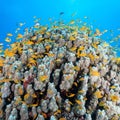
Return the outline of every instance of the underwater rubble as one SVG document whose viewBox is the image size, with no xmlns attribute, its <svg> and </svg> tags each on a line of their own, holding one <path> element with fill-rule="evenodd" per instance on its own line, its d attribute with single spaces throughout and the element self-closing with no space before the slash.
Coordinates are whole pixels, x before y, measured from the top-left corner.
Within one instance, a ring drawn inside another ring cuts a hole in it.
<svg viewBox="0 0 120 120">
<path fill-rule="evenodd" d="M 63 24 L 64 25 L 58 26 L 49 27 L 43 26 L 38 26 L 36 30 L 25 33 L 25 35 L 18 34 L 17 39 L 21 40 L 11 44 L 11 48 L 4 50 L 4 56 L 0 56 L 0 120 L 120 120 L 120 58 L 117 58 L 115 54 L 110 45 L 100 39 L 100 33 L 97 29 L 93 36 L 88 27 L 84 26 L 80 27 L 72 25 L 71 26 Z"/>
</svg>

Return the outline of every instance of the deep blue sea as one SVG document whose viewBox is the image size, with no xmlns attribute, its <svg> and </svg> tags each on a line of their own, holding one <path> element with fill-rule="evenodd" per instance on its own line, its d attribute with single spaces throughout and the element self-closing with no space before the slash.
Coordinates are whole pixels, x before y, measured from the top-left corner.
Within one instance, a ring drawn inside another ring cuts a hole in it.
<svg viewBox="0 0 120 120">
<path fill-rule="evenodd" d="M 54 20 L 62 19 L 66 22 L 77 18 L 82 19 L 84 20 L 84 17 L 87 16 L 88 20 L 85 20 L 87 22 L 93 26 L 93 28 L 99 28 L 100 30 L 104 30 L 106 29 L 110 31 L 112 31 L 112 36 L 110 32 L 103 36 L 103 39 L 109 42 L 110 38 L 111 39 L 120 33 L 120 0 L 0 0 L 0 43 L 4 43 L 4 45 L 6 49 L 8 43 L 5 42 L 6 34 L 9 33 L 15 34 L 15 30 L 20 22 L 26 22 L 25 27 L 29 27 L 33 25 L 34 24 L 33 20 L 34 22 L 33 16 L 38 16 L 36 17 L 41 18 L 40 23 L 43 24 L 48 24 L 48 19 L 51 18 L 56 19 Z M 118 45 L 116 46 L 120 47 L 120 40 L 113 44 L 113 46 Z M 60 12 L 61 12 L 65 13 L 61 16 L 60 17 Z M 23 32 L 21 31 L 25 29 L 24 26 L 20 32 L 22 33 Z M 70 15 L 75 14 L 74 18 Z M 14 37 L 12 37 L 12 41 L 14 41 Z M 119 55 L 120 55 L 120 51 L 117 51 Z"/>
</svg>

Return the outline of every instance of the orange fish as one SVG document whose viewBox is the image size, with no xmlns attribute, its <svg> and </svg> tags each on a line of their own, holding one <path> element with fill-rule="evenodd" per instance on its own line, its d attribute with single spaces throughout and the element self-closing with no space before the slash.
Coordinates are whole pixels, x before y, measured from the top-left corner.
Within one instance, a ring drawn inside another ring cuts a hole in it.
<svg viewBox="0 0 120 120">
<path fill-rule="evenodd" d="M 98 99 L 103 97 L 102 92 L 98 90 L 97 90 L 94 94 Z"/>
<path fill-rule="evenodd" d="M 78 80 L 83 81 L 84 81 L 84 78 L 83 77 Z"/>
<path fill-rule="evenodd" d="M 24 99 L 28 99 L 30 95 L 29 94 L 25 94 L 24 97 Z"/>
<path fill-rule="evenodd" d="M 34 114 L 33 119 L 34 120 L 36 119 L 37 115 L 38 114 Z"/>
<path fill-rule="evenodd" d="M 73 36 L 70 36 L 69 39 L 71 41 L 75 41 L 77 39 Z"/>
<path fill-rule="evenodd" d="M 44 81 L 49 78 L 48 77 L 47 75 L 43 75 L 39 77 L 39 80 L 43 82 Z"/>
<path fill-rule="evenodd" d="M 58 120 L 67 120 L 67 119 L 63 117 Z"/>
<path fill-rule="evenodd" d="M 20 95 L 23 95 L 23 89 L 21 88 L 19 88 L 18 91 Z"/>
<path fill-rule="evenodd" d="M 16 54 L 12 51 L 8 49 L 7 48 L 4 52 L 5 56 L 12 57 Z"/>
<path fill-rule="evenodd" d="M 49 51 L 51 47 L 50 45 L 46 45 L 45 48 L 48 52 Z"/>
<path fill-rule="evenodd" d="M 58 110 L 53 114 L 56 115 L 58 114 L 61 113 L 61 110 Z"/>
<path fill-rule="evenodd" d="M 70 51 L 74 51 L 78 48 L 74 46 L 75 47 L 70 48 Z"/>
<path fill-rule="evenodd" d="M 90 73 L 91 76 L 100 76 L 100 73 L 99 72 L 95 70 L 91 70 Z"/>
<path fill-rule="evenodd" d="M 79 90 L 78 93 L 84 93 L 84 90 Z"/>
<path fill-rule="evenodd" d="M 76 94 L 71 94 L 67 97 L 74 97 L 75 95 Z"/>
<path fill-rule="evenodd" d="M 76 82 L 73 83 L 77 88 L 78 84 L 77 82 Z"/>
<path fill-rule="evenodd" d="M 93 54 L 91 53 L 90 52 L 87 56 L 92 60 L 90 61 L 94 61 L 95 58 Z"/>
<path fill-rule="evenodd" d="M 4 64 L 4 60 L 2 59 L 0 59 L 0 66 L 1 68 Z"/>
<path fill-rule="evenodd" d="M 117 102 L 120 98 L 116 95 L 111 95 L 110 97 L 113 102 Z"/>
<path fill-rule="evenodd" d="M 22 34 L 18 34 L 16 38 L 16 40 L 23 38 L 23 35 Z"/>
<path fill-rule="evenodd" d="M 79 100 L 75 100 L 76 103 L 80 105 L 83 103 Z"/>
<path fill-rule="evenodd" d="M 42 112 L 43 117 L 46 118 L 47 118 L 47 114 Z"/>
<path fill-rule="evenodd" d="M 85 53 L 77 53 L 77 57 L 84 57 L 88 54 Z"/>
<path fill-rule="evenodd" d="M 28 45 L 33 45 L 35 43 L 29 40 L 24 43 Z"/>
</svg>

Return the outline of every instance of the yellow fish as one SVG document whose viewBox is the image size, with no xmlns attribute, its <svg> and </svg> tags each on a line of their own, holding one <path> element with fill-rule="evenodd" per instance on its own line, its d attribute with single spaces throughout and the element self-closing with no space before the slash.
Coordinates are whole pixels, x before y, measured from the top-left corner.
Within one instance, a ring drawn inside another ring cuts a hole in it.
<svg viewBox="0 0 120 120">
<path fill-rule="evenodd" d="M 56 59 L 56 62 L 61 62 L 61 59 Z"/>
<path fill-rule="evenodd" d="M 32 58 L 30 58 L 29 61 L 28 65 L 32 64 L 36 66 L 37 63 L 35 62 L 37 61 Z"/>
<path fill-rule="evenodd" d="M 6 82 L 10 82 L 10 79 L 2 79 L 4 80 L 0 80 L 0 83 Z"/>
<path fill-rule="evenodd" d="M 70 24 L 74 24 L 75 22 L 76 21 L 72 20 L 71 19 Z"/>
<path fill-rule="evenodd" d="M 86 101 L 88 99 L 85 97 L 82 99 Z"/>
<path fill-rule="evenodd" d="M 34 107 L 38 106 L 38 104 L 32 104 L 29 106 Z"/>
<path fill-rule="evenodd" d="M 92 45 L 96 50 L 98 47 L 97 43 L 93 42 L 95 43 L 92 43 Z"/>
<path fill-rule="evenodd" d="M 71 32 L 73 33 L 71 34 L 76 36 L 78 33 L 78 31 L 74 31 L 75 32 Z"/>
<path fill-rule="evenodd" d="M 13 36 L 13 34 L 9 33 L 8 32 L 7 36 Z"/>
<path fill-rule="evenodd" d="M 33 16 L 34 20 L 36 17 L 37 16 Z"/>
<path fill-rule="evenodd" d="M 32 36 L 31 40 L 33 41 L 37 39 L 37 36 Z"/>
<path fill-rule="evenodd" d="M 4 114 L 2 109 L 1 111 L 0 109 L 0 116 Z"/>
<path fill-rule="evenodd" d="M 58 28 L 58 26 L 53 25 L 52 27 L 53 29 Z"/>
<path fill-rule="evenodd" d="M 78 51 L 81 51 L 85 49 L 85 48 L 86 47 L 82 46 L 78 48 Z"/>
<path fill-rule="evenodd" d="M 73 69 L 77 71 L 81 70 L 80 69 L 80 67 L 76 66 L 74 66 Z"/>
<path fill-rule="evenodd" d="M 14 81 L 17 85 L 20 81 L 18 80 L 14 80 Z"/>
<path fill-rule="evenodd" d="M 83 17 L 86 19 L 89 17 L 85 16 Z"/>
<path fill-rule="evenodd" d="M 92 53 L 89 53 L 87 56 L 92 60 L 90 61 L 94 61 L 95 57 Z"/>
<path fill-rule="evenodd" d="M 42 112 L 41 114 L 42 114 L 44 118 L 47 118 L 47 114 Z"/>
<path fill-rule="evenodd" d="M 118 64 L 120 63 L 120 57 L 116 58 L 112 58 L 112 60 L 116 61 L 117 65 Z"/>
<path fill-rule="evenodd" d="M 19 26 L 21 27 L 26 24 L 24 23 L 19 23 Z"/>
<path fill-rule="evenodd" d="M 103 106 L 104 107 L 105 106 L 105 102 L 101 101 L 99 104 L 99 106 Z"/>
<path fill-rule="evenodd" d="M 0 50 L 0 53 L 4 52 L 2 51 L 4 50 Z"/>
<path fill-rule="evenodd" d="M 88 54 L 85 53 L 77 53 L 77 57 L 84 57 Z"/>
<path fill-rule="evenodd" d="M 84 26 L 83 25 L 80 29 L 80 31 L 84 31 L 88 30 L 88 27 Z"/>
<path fill-rule="evenodd" d="M 72 77 L 69 75 L 68 75 L 64 77 L 66 78 L 64 79 L 68 80 Z"/>
<path fill-rule="evenodd" d="M 37 59 L 38 56 L 34 54 L 30 56 L 33 57 L 31 58 Z"/>
<path fill-rule="evenodd" d="M 35 25 L 34 28 L 39 28 L 41 26 Z"/>
<path fill-rule="evenodd" d="M 11 39 L 7 37 L 5 39 L 6 42 L 11 42 Z"/>
<path fill-rule="evenodd" d="M 67 102 L 71 105 L 72 105 L 74 104 L 70 101 Z"/>
<path fill-rule="evenodd" d="M 50 57 L 54 57 L 56 55 L 52 53 L 44 53 L 46 54 Z"/>
</svg>

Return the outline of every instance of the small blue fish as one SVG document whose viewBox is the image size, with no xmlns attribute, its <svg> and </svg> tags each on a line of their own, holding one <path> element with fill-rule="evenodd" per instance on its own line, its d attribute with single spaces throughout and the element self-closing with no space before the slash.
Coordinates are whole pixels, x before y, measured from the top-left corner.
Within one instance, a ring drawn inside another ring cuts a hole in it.
<svg viewBox="0 0 120 120">
<path fill-rule="evenodd" d="M 64 13 L 65 12 L 60 12 L 59 15 L 63 15 Z"/>
</svg>

